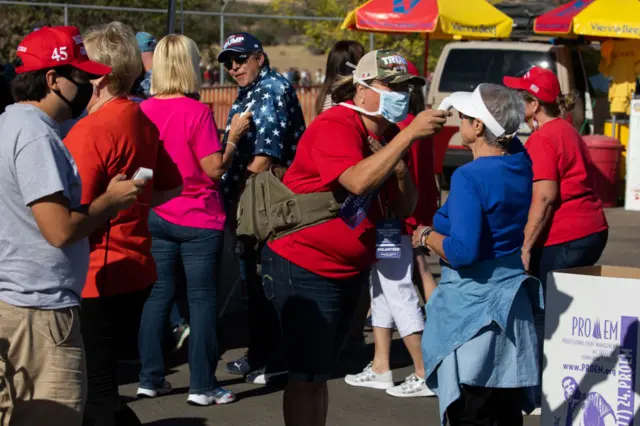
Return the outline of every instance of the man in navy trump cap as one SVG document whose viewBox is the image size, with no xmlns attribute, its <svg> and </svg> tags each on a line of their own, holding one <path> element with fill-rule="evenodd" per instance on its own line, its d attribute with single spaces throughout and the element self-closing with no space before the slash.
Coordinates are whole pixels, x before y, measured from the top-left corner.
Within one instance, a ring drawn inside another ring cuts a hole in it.
<svg viewBox="0 0 640 426">
<path fill-rule="evenodd" d="M 228 36 L 218 57 L 240 88 L 229 114 L 223 144 L 234 143 L 238 147 L 232 164 L 221 181 L 228 217 L 235 218 L 236 206 L 247 178 L 252 174 L 268 170 L 272 164 L 288 166 L 293 159 L 298 141 L 305 129 L 305 122 L 295 89 L 283 76 L 271 70 L 268 57 L 264 51 L 262 43 L 254 36 L 245 32 L 238 32 Z M 246 375 L 247 382 L 255 384 L 266 384 L 272 377 L 286 373 L 285 368 L 279 356 L 279 325 L 275 311 L 264 295 L 261 280 L 257 273 L 257 258 L 259 251 L 254 250 L 252 245 L 237 241 L 235 250 L 239 260 L 241 279 L 245 284 L 248 291 L 250 340 L 248 356 L 227 364 L 227 371 L 233 374 Z M 239 140 L 229 141 L 231 118 L 246 111 L 252 112 L 249 131 Z"/>
</svg>

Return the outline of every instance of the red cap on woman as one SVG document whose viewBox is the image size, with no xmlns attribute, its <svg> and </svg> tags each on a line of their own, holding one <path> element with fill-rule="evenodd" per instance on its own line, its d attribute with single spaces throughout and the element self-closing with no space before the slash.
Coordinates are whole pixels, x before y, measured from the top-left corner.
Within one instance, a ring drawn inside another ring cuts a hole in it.
<svg viewBox="0 0 640 426">
<path fill-rule="evenodd" d="M 551 71 L 547 69 L 533 66 L 522 78 L 512 77 L 504 77 L 503 82 L 505 86 L 513 89 L 526 91 L 537 98 L 546 103 L 554 103 L 561 93 L 560 84 L 556 75 Z"/>
</svg>

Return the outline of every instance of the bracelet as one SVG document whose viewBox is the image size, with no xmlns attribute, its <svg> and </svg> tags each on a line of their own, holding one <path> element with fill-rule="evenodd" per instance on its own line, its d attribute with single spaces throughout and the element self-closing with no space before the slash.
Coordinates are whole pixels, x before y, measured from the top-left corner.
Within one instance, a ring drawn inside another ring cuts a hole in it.
<svg viewBox="0 0 640 426">
<path fill-rule="evenodd" d="M 420 236 L 420 245 L 423 247 L 427 247 L 427 243 L 428 237 L 433 230 L 434 229 L 430 227 L 426 227 L 421 231 Z"/>
<path fill-rule="evenodd" d="M 232 145 L 234 148 L 236 152 L 238 148 L 236 144 L 232 142 L 228 141 L 227 140 L 227 144 Z"/>
</svg>

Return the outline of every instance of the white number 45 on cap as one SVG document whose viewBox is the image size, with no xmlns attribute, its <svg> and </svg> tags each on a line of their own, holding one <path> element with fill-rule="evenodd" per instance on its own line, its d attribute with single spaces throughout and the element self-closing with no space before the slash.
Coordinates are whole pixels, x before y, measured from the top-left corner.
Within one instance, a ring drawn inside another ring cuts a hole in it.
<svg viewBox="0 0 640 426">
<path fill-rule="evenodd" d="M 62 47 L 54 49 L 51 59 L 58 61 L 65 60 L 69 57 L 68 56 L 66 49 L 68 48 L 66 46 L 62 46 Z"/>
</svg>

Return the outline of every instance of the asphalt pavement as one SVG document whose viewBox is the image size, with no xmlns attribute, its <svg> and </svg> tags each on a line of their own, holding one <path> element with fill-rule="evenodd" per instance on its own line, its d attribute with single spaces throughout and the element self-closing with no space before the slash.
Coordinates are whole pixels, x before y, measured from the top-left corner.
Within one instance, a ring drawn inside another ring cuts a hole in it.
<svg viewBox="0 0 640 426">
<path fill-rule="evenodd" d="M 171 394 L 154 399 L 136 400 L 136 396 L 138 364 L 121 364 L 120 391 L 145 425 L 162 426 L 182 425 L 187 426 L 223 425 L 228 426 L 241 426 L 282 425 L 282 387 L 263 387 L 246 384 L 239 377 L 229 375 L 223 370 L 224 362 L 235 359 L 245 353 L 240 344 L 226 344 L 233 348 L 223 353 L 217 376 L 221 385 L 237 393 L 238 401 L 230 405 L 205 407 L 194 407 L 186 404 L 188 393 L 189 371 L 184 353 L 178 354 L 171 365 L 167 378 L 175 388 Z M 343 382 L 344 374 L 358 372 L 372 359 L 371 333 L 367 333 L 368 346 L 343 359 L 334 379 L 329 382 L 330 404 L 328 426 L 366 425 L 371 426 L 410 426 L 420 425 L 435 426 L 439 425 L 438 402 L 436 398 L 421 398 L 405 399 L 389 397 L 384 391 L 350 387 Z M 621 266 L 640 266 L 638 255 L 640 251 L 640 212 L 627 212 L 622 209 L 611 209 L 606 212 L 611 227 L 608 245 L 600 263 Z M 411 361 L 401 341 L 395 336 L 392 353 L 394 378 L 398 383 L 412 372 Z M 525 426 L 540 425 L 539 417 L 526 417 Z M 244 327 L 241 319 L 233 319 L 226 329 Z M 224 338 L 229 342 L 235 339 Z"/>
</svg>

